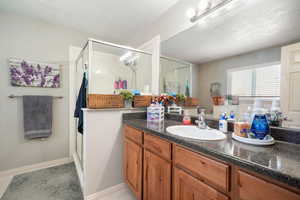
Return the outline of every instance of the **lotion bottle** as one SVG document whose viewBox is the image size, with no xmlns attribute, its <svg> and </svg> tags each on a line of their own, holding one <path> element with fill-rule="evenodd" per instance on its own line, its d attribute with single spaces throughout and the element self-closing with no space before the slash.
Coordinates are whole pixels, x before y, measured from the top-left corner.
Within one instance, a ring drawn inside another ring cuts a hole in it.
<svg viewBox="0 0 300 200">
<path fill-rule="evenodd" d="M 228 123 L 226 113 L 223 113 L 220 118 L 219 123 L 219 129 L 220 131 L 225 133 L 228 132 Z"/>
</svg>

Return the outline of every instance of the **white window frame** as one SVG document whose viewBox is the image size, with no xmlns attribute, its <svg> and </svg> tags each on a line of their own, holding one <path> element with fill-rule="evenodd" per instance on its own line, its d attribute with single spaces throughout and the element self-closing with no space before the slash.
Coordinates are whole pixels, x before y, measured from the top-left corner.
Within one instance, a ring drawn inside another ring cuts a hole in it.
<svg viewBox="0 0 300 200">
<path fill-rule="evenodd" d="M 281 65 L 281 62 L 279 61 L 275 62 L 265 63 L 262 64 L 252 65 L 240 67 L 238 67 L 230 69 L 227 70 L 227 78 L 226 76 L 227 82 L 227 94 L 231 94 L 232 88 L 232 84 L 231 86 L 232 80 L 232 72 L 240 71 L 245 70 L 259 68 L 275 65 Z M 258 99 L 262 99 L 265 101 L 271 101 L 275 98 L 280 98 L 280 96 L 239 96 L 240 100 L 246 100 L 246 101 Z"/>
</svg>

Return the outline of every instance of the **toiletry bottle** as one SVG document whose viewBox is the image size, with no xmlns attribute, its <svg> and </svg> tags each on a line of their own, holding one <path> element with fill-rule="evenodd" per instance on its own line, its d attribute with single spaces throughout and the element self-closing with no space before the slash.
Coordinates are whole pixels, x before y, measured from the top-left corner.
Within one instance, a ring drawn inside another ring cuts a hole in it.
<svg viewBox="0 0 300 200">
<path fill-rule="evenodd" d="M 235 121 L 235 115 L 234 111 L 231 111 L 229 117 L 228 121 Z"/>
<path fill-rule="evenodd" d="M 127 82 L 127 80 L 123 80 L 123 89 L 128 89 Z"/>
<path fill-rule="evenodd" d="M 187 80 L 185 92 L 185 96 L 188 97 L 190 97 L 190 93 L 189 84 L 188 80 Z"/>
<path fill-rule="evenodd" d="M 225 133 L 228 132 L 228 125 L 226 113 L 223 113 L 220 118 L 219 123 L 219 130 Z"/>
<path fill-rule="evenodd" d="M 261 139 L 261 140 L 265 138 L 269 133 L 269 126 L 265 110 L 261 107 L 259 107 L 255 106 L 253 112 L 253 119 L 251 127 L 251 132 L 254 133 L 254 134 L 257 139 Z"/>
<path fill-rule="evenodd" d="M 115 81 L 114 84 L 114 89 L 117 90 L 119 89 L 119 86 L 118 81 Z"/>
<path fill-rule="evenodd" d="M 269 120 L 268 118 L 270 125 L 279 127 L 280 126 L 281 126 L 282 113 L 280 107 L 280 103 L 279 99 L 274 99 L 272 102 L 272 104 L 269 115 Z"/>
<path fill-rule="evenodd" d="M 183 118 L 183 121 L 182 121 L 184 125 L 191 125 L 192 124 L 191 121 L 191 117 L 187 115 L 186 114 Z"/>
</svg>

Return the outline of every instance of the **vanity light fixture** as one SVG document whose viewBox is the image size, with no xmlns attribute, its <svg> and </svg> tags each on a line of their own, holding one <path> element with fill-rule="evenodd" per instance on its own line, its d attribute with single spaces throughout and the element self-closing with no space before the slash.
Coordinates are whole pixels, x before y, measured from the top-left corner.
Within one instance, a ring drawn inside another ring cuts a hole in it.
<svg viewBox="0 0 300 200">
<path fill-rule="evenodd" d="M 208 15 L 216 12 L 220 9 L 231 5 L 229 4 L 235 0 L 200 0 L 200 1 L 198 4 L 197 8 L 192 8 L 188 9 L 186 14 L 187 16 L 190 20 L 193 23 L 204 17 Z"/>
</svg>

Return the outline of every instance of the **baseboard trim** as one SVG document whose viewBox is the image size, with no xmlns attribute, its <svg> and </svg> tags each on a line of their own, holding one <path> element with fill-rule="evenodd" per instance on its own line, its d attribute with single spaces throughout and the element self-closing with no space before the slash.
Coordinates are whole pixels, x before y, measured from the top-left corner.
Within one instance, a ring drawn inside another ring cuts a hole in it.
<svg viewBox="0 0 300 200">
<path fill-rule="evenodd" d="M 84 191 L 83 174 L 82 168 L 80 162 L 80 161 L 77 154 L 75 152 L 73 155 L 73 158 L 75 165 L 77 173 L 80 183 L 82 191 Z"/>
<path fill-rule="evenodd" d="M 52 167 L 69 163 L 73 161 L 73 159 L 69 157 L 66 158 L 58 159 L 57 160 L 49 161 L 44 162 L 31 165 L 24 166 L 19 168 L 9 169 L 11 170 L 0 171 L 0 178 L 2 177 L 13 176 L 21 174 L 38 170 L 47 168 Z"/>
<path fill-rule="evenodd" d="M 101 191 L 87 196 L 85 199 L 88 200 L 99 200 L 99 199 L 111 194 L 124 190 L 128 189 L 127 188 L 127 187 L 125 183 L 121 183 L 121 184 L 116 185 Z"/>
</svg>

